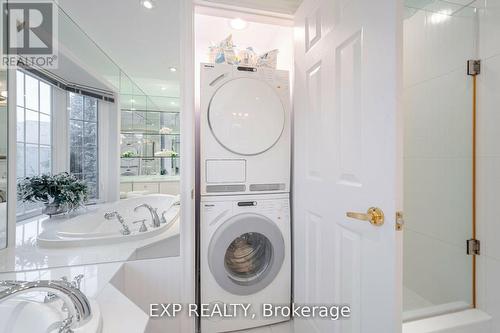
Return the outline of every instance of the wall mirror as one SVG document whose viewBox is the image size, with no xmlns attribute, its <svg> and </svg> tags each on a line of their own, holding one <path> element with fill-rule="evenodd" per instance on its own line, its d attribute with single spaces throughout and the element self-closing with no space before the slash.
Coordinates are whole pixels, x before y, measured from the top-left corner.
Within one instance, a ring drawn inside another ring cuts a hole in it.
<svg viewBox="0 0 500 333">
<path fill-rule="evenodd" d="M 8 142 L 8 122 L 7 99 L 8 95 L 7 82 L 7 70 L 0 70 L 0 249 L 6 248 L 7 242 L 7 187 L 8 170 L 7 168 Z"/>
<path fill-rule="evenodd" d="M 8 195 L 15 199 L 15 221 L 8 221 L 13 229 L 12 250 L 0 252 L 0 272 L 13 272 L 177 256 L 180 251 L 179 218 L 180 210 L 180 108 L 179 104 L 180 32 L 180 1 L 157 2 L 154 10 L 148 11 L 137 1 L 85 1 L 63 0 L 54 3 L 57 11 L 57 65 L 54 69 L 21 65 L 10 71 L 9 86 L 16 88 L 8 112 L 4 91 L 7 84 L 5 72 L 0 78 L 1 99 L 0 104 L 0 249 L 6 245 L 7 114 L 15 115 L 10 129 L 16 139 L 9 143 L 15 150 L 17 191 Z M 84 201 L 70 201 L 65 194 L 55 188 L 54 183 L 66 183 L 72 195 L 88 198 Z M 87 8 L 102 8 L 97 13 Z M 143 31 L 154 31 L 159 33 L 149 35 Z M 133 18 L 133 24 L 122 18 Z M 85 183 L 86 193 L 79 187 Z M 44 186 L 35 185 L 41 179 Z"/>
</svg>

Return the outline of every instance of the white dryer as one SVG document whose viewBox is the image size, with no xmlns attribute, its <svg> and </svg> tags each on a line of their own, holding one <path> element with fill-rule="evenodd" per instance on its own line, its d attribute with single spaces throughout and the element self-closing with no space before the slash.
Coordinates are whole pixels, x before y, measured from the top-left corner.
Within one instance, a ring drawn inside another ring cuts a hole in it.
<svg viewBox="0 0 500 333">
<path fill-rule="evenodd" d="M 285 71 L 219 64 L 201 64 L 200 123 L 200 157 L 201 195 L 255 194 L 266 193 L 280 193 L 289 192 L 290 182 L 290 110 L 289 73 Z"/>
<path fill-rule="evenodd" d="M 227 304 L 251 304 L 251 316 L 244 317 L 244 312 L 240 312 L 236 318 L 224 318 L 214 317 L 201 319 L 201 333 L 227 332 L 266 325 L 288 320 L 288 317 L 262 317 L 262 304 L 269 304 L 289 306 L 291 301 L 291 255 L 289 194 L 261 195 L 245 196 L 201 197 L 201 262 L 201 303 L 211 306 Z"/>
</svg>

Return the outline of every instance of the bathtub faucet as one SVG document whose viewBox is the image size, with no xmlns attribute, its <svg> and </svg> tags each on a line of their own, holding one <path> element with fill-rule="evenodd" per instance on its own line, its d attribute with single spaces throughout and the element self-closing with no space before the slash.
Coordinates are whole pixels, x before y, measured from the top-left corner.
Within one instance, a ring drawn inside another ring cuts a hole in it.
<svg viewBox="0 0 500 333">
<path fill-rule="evenodd" d="M 105 213 L 104 217 L 106 220 L 110 220 L 114 218 L 116 218 L 121 225 L 122 225 L 122 229 L 121 231 L 122 235 L 128 235 L 131 233 L 129 228 L 122 216 L 117 212 L 115 211 L 113 212 L 111 212 Z"/>
<path fill-rule="evenodd" d="M 73 329 L 78 327 L 89 321 L 92 315 L 90 303 L 85 294 L 78 289 L 75 284 L 69 282 L 64 280 L 41 280 L 29 282 L 25 281 L 16 281 L 6 280 L 0 282 L 0 287 L 7 288 L 0 291 L 0 303 L 16 296 L 36 291 L 47 292 L 56 295 L 66 306 L 65 308 L 68 313 L 68 317 L 61 322 L 61 326 L 58 331 L 64 333 L 73 332 Z"/>
<path fill-rule="evenodd" d="M 148 204 L 144 203 L 134 208 L 134 212 L 143 207 L 148 209 L 152 217 L 152 226 L 156 228 L 159 227 L 160 227 L 160 219 L 157 210 Z"/>
</svg>

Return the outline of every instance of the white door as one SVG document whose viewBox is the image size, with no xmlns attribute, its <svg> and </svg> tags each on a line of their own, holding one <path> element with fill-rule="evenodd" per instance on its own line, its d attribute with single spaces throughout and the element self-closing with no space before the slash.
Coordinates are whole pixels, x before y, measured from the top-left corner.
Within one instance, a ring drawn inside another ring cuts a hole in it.
<svg viewBox="0 0 500 333">
<path fill-rule="evenodd" d="M 401 16 L 400 0 L 305 0 L 296 14 L 295 31 L 294 164 L 294 302 L 301 304 L 329 304 L 350 305 L 352 315 L 350 319 L 335 321 L 319 319 L 295 321 L 297 332 L 390 333 L 401 331 L 401 282 L 400 237 L 395 228 L 395 214 L 400 205 L 400 138 L 398 107 L 398 95 L 400 82 Z M 366 213 L 370 207 L 379 208 L 385 215 L 384 223 L 378 226 L 362 220 L 363 216 L 346 217 L 348 212 Z"/>
</svg>

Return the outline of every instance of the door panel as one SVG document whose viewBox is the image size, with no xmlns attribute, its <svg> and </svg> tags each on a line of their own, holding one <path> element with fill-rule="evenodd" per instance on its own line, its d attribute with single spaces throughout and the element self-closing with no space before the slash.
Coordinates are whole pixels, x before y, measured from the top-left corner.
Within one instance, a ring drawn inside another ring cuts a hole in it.
<svg viewBox="0 0 500 333">
<path fill-rule="evenodd" d="M 401 6 L 398 0 L 375 1 L 371 0 L 305 0 L 296 14 L 295 34 L 294 150 L 294 240 L 295 266 L 294 303 L 350 305 L 352 316 L 349 320 L 333 321 L 317 319 L 295 321 L 297 331 L 353 333 L 391 333 L 400 331 L 401 268 L 398 259 L 399 244 L 395 229 L 395 212 L 400 206 L 398 160 L 400 156 L 398 149 L 397 113 L 399 84 Z M 380 226 L 346 217 L 346 212 L 366 212 L 369 207 L 380 207 L 385 214 L 385 223 Z"/>
<path fill-rule="evenodd" d="M 340 167 L 339 183 L 349 186 L 361 186 L 362 172 L 362 135 L 361 130 L 362 116 L 361 99 L 362 93 L 361 88 L 362 66 L 362 32 L 359 30 L 335 48 L 335 57 L 336 61 L 335 72 L 336 94 L 336 110 L 339 118 L 337 123 L 339 127 L 337 130 L 339 137 L 339 153 L 338 160 Z"/>
<path fill-rule="evenodd" d="M 322 120 L 322 110 L 321 106 L 322 96 L 322 83 L 321 79 L 322 73 L 322 68 L 321 63 L 316 63 L 307 71 L 307 90 L 310 97 L 309 100 L 309 108 L 307 118 L 307 139 L 306 141 L 308 145 L 307 154 L 307 160 L 308 166 L 307 171 L 307 175 L 320 181 L 322 176 L 321 167 L 321 151 L 316 148 L 321 147 L 322 136 L 320 131 L 317 130 L 321 128 Z"/>
</svg>

